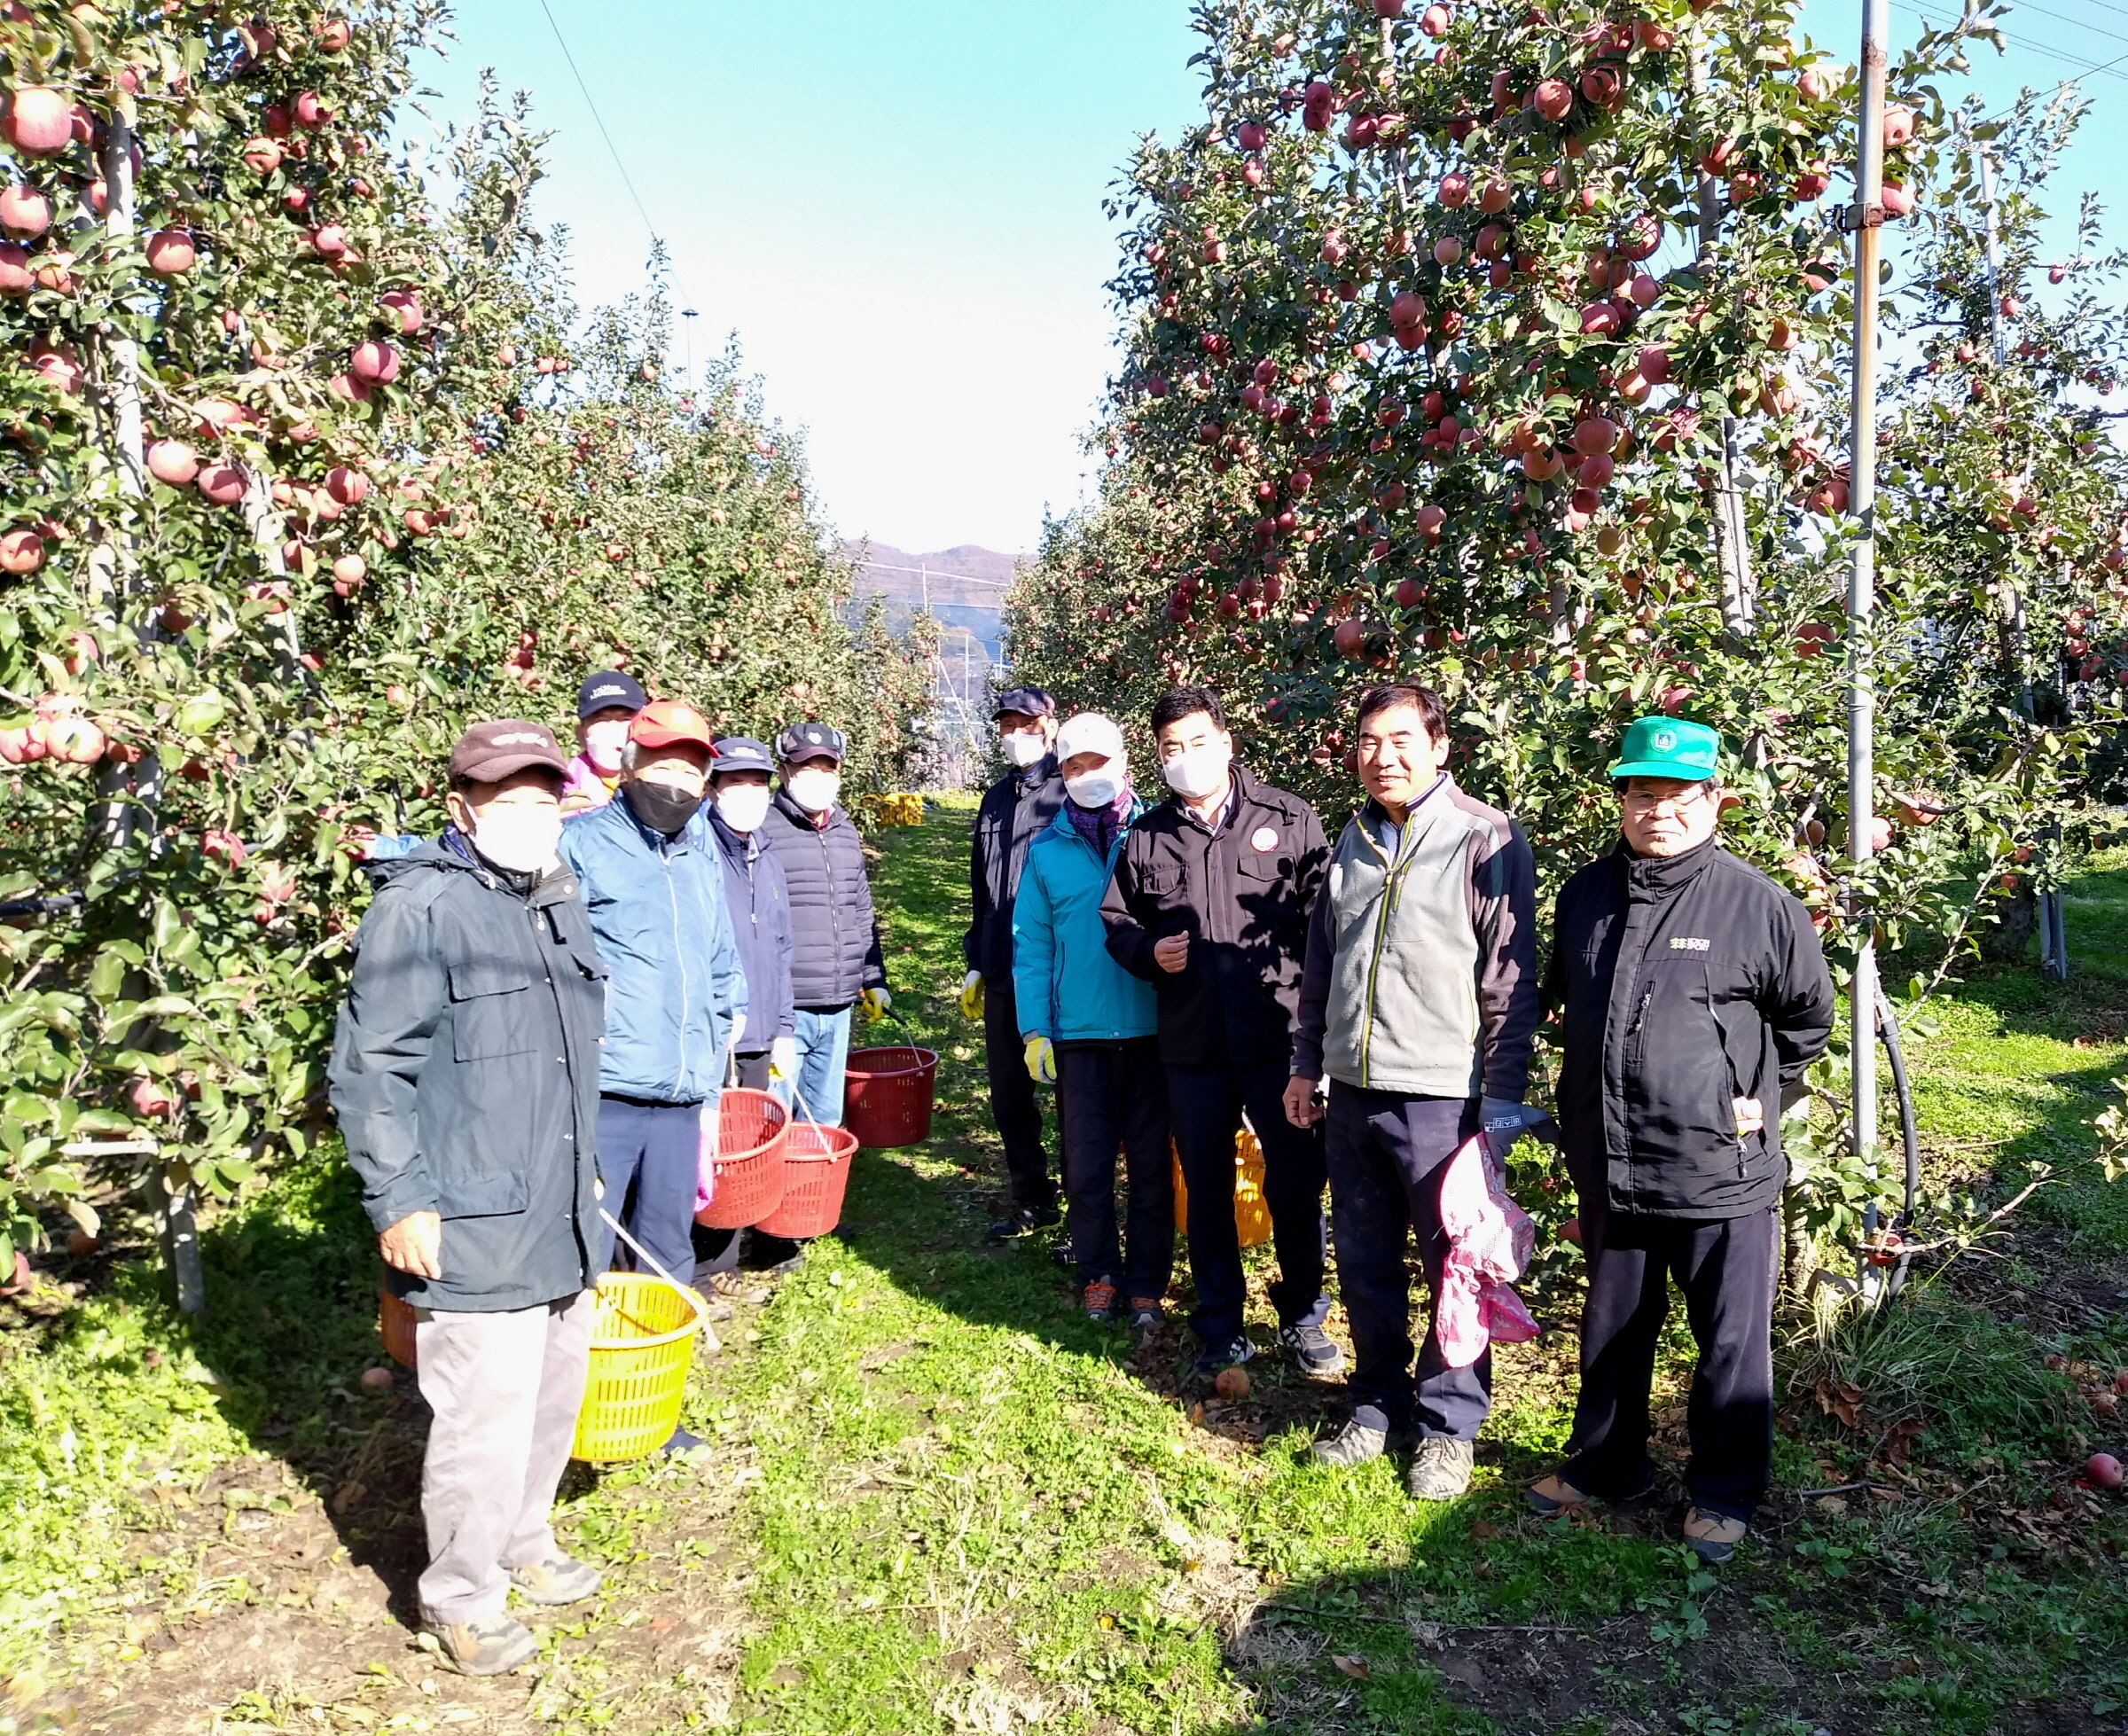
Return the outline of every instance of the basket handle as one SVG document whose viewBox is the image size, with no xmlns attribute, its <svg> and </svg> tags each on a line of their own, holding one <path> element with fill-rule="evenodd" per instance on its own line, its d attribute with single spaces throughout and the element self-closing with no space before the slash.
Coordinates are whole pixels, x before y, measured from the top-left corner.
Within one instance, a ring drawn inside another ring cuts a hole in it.
<svg viewBox="0 0 2128 1736">
<path fill-rule="evenodd" d="M 708 1348 L 714 1350 L 723 1348 L 709 1322 L 706 1307 L 699 1294 L 689 1286 L 681 1284 L 609 1213 L 600 1207 L 600 1218 L 637 1255 L 649 1265 L 653 1272 L 677 1293 L 692 1310 Z"/>
</svg>

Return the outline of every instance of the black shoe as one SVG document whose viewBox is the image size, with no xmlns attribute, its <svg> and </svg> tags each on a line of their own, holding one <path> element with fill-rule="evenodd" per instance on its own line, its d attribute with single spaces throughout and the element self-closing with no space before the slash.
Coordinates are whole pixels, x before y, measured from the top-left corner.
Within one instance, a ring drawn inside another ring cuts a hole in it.
<svg viewBox="0 0 2128 1736">
<path fill-rule="evenodd" d="M 1054 1205 L 1042 1208 L 1020 1207 L 1016 1208 L 1007 1216 L 991 1224 L 987 1233 L 991 1240 L 1014 1239 L 1061 1223 L 1061 1213 Z"/>
<path fill-rule="evenodd" d="M 1312 1378 L 1323 1379 L 1342 1374 L 1347 1363 L 1342 1349 L 1318 1325 L 1296 1325 L 1280 1328 L 1279 1343 L 1302 1373 Z"/>
<path fill-rule="evenodd" d="M 658 1451 L 661 1456 L 669 1458 L 684 1458 L 695 1452 L 706 1450 L 708 1443 L 683 1427 L 676 1427 L 672 1435 Z"/>
<path fill-rule="evenodd" d="M 1198 1379 L 1214 1379 L 1223 1369 L 1248 1363 L 1256 1355 L 1256 1347 L 1244 1334 L 1218 1345 L 1208 1346 L 1193 1365 L 1193 1373 Z"/>
</svg>

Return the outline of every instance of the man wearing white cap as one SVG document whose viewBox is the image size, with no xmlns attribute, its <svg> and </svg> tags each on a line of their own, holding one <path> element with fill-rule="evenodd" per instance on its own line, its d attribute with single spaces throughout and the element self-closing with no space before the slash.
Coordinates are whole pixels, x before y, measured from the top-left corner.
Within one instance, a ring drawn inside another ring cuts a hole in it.
<svg viewBox="0 0 2128 1736">
<path fill-rule="evenodd" d="M 1054 819 L 1031 843 L 1013 910 L 1013 989 L 1027 1072 L 1037 1083 L 1055 1082 L 1061 1124 L 1068 1233 L 1085 1312 L 1098 1321 L 1126 1317 L 1138 1329 L 1158 1325 L 1171 1271 L 1174 1234 L 1166 1079 L 1158 1048 L 1156 993 L 1108 956 L 1100 904 L 1130 826 L 1145 809 L 1131 787 L 1123 733 L 1106 716 L 1082 712 L 1065 722 L 1055 740 L 1067 800 Z M 1115 1159 L 1122 1146 L 1128 1180 L 1127 1235 L 1119 1240 L 1115 1199 Z"/>
</svg>

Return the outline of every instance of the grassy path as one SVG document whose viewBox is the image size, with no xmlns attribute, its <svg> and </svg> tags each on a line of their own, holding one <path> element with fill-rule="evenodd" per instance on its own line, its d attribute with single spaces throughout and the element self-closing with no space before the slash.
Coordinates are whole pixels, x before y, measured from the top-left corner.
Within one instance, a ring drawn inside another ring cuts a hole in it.
<svg viewBox="0 0 2128 1736">
<path fill-rule="evenodd" d="M 1000 1164 L 982 1101 L 978 1037 L 956 1012 L 966 809 L 891 835 L 879 884 L 897 1007 L 943 1056 L 939 1128 L 925 1147 L 859 1155 L 843 1228 L 698 1366 L 687 1419 L 716 1449 L 699 1467 L 626 1467 L 568 1487 L 565 1531 L 613 1576 L 594 1607 L 535 1615 L 549 1643 L 537 1674 L 486 1685 L 449 1677 L 408 1638 L 403 1598 L 418 1556 L 419 1402 L 363 1391 L 374 1267 L 343 1177 L 322 1163 L 218 1224 L 208 1240 L 217 1316 L 197 1344 L 173 1328 L 138 1262 L 103 1255 L 59 1272 L 89 1286 L 0 1321 L 0 1668 L 11 1675 L 12 1729 L 135 1732 L 395 1729 L 974 1732 L 2075 1732 L 2128 1729 L 2127 1503 L 2076 1485 L 2087 1443 L 2128 1434 L 2081 1391 L 2078 1372 L 2128 1362 L 2128 1186 L 2078 1185 L 2044 1195 L 2003 1247 L 1913 1294 L 1882 1327 L 1788 1359 L 1798 1385 L 1762 1544 L 1718 1576 L 1694 1568 L 1663 1505 L 1581 1525 L 1542 1525 L 1522 1513 L 1517 1491 L 1564 1437 L 1573 1341 L 1563 1330 L 1504 1357 L 1473 1495 L 1443 1509 L 1416 1508 L 1389 1463 L 1339 1476 L 1303 1458 L 1336 1394 L 1274 1372 L 1231 1407 L 1186 1387 L 1179 1332 L 1144 1345 L 1080 1320 L 1045 1245 L 983 1246 Z M 2128 870 L 2107 859 L 2080 883 L 2069 916 L 2079 974 L 2067 986 L 2011 972 L 1960 989 L 1913 1056 L 1934 1165 L 1976 1178 L 2022 1156 L 2089 1148 L 2085 1124 L 2128 1060 Z M 1573 1268 L 1565 1261 L 1536 1299 L 1547 1323 L 1571 1322 Z M 1794 1490 L 1868 1481 L 1882 1488 L 1799 1504 Z"/>
</svg>

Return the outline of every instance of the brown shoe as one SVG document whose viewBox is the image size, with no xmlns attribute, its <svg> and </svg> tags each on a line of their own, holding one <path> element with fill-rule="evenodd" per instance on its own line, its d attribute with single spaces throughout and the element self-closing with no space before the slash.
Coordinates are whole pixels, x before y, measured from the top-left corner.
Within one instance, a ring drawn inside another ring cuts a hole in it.
<svg viewBox="0 0 2128 1736">
<path fill-rule="evenodd" d="M 706 1282 L 709 1291 L 720 1297 L 751 1306 L 763 1306 L 771 1299 L 771 1290 L 748 1275 L 734 1271 L 712 1273 Z"/>
<path fill-rule="evenodd" d="M 445 1662 L 463 1675 L 481 1677 L 506 1674 L 534 1660 L 537 1653 L 537 1639 L 528 1629 L 508 1615 L 500 1614 L 478 1623 L 458 1624 L 430 1623 L 426 1630 L 437 1638 Z"/>
<path fill-rule="evenodd" d="M 1689 1510 L 1682 1526 L 1682 1539 L 1702 1560 L 1712 1565 L 1725 1562 L 1732 1557 L 1737 1545 L 1749 1535 L 1748 1522 L 1741 1519 L 1694 1507 Z"/>
</svg>

